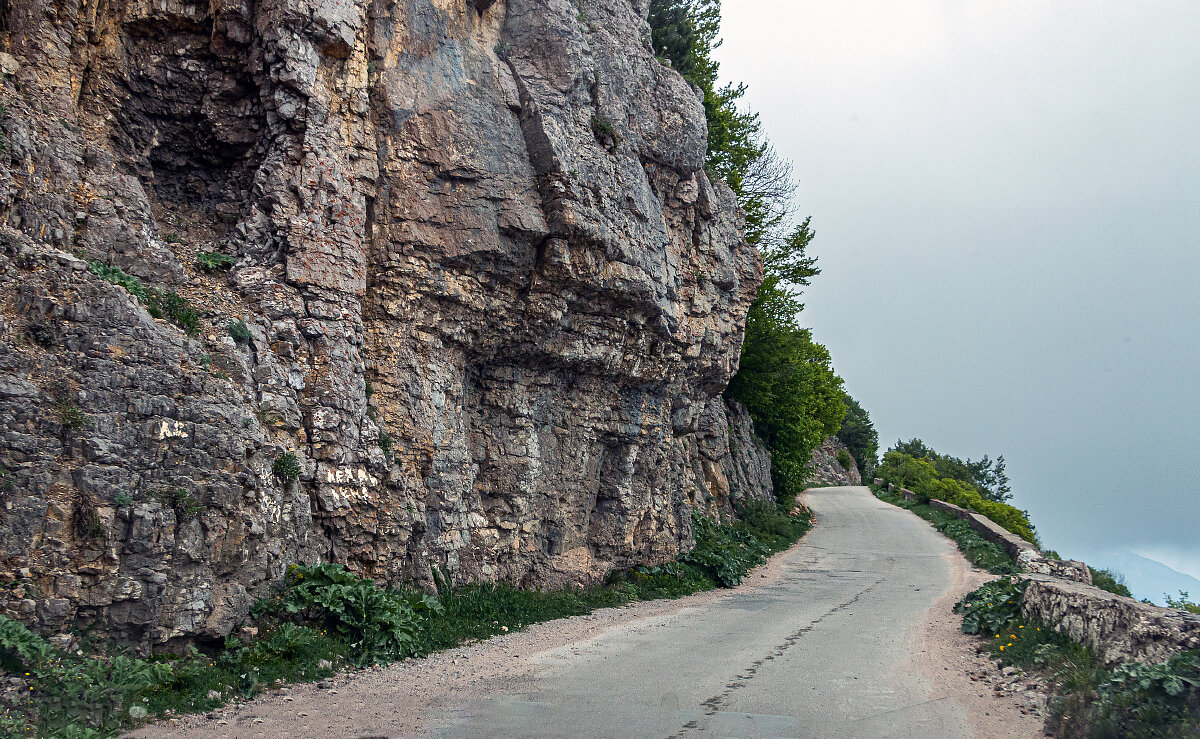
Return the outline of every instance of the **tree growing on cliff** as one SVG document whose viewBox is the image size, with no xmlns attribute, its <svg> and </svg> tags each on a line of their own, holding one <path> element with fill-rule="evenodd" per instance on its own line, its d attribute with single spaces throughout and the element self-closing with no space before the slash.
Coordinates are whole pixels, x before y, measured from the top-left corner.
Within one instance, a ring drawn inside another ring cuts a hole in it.
<svg viewBox="0 0 1200 739">
<path fill-rule="evenodd" d="M 857 462 L 860 474 L 865 478 L 871 476 L 877 464 L 878 448 L 878 434 L 872 423 L 869 413 L 852 397 L 847 394 L 843 397 L 847 411 L 836 436 L 845 444 Z"/>
<path fill-rule="evenodd" d="M 712 50 L 719 46 L 720 0 L 651 0 L 649 14 L 654 51 L 703 92 L 709 134 L 706 167 L 710 176 L 728 183 L 746 215 L 745 238 L 761 251 L 765 277 L 748 312 L 740 368 L 726 393 L 745 405 L 772 456 L 772 474 L 777 496 L 786 501 L 802 489 L 808 462 L 822 440 L 840 429 L 846 413 L 840 379 L 833 370 L 828 350 L 812 340 L 811 332 L 798 324 L 801 291 L 820 270 L 806 251 L 813 237 L 809 218 L 790 230 L 786 227 L 794 185 L 790 163 L 780 158 L 762 132 L 758 115 L 737 108 L 746 86 L 731 84 L 717 87 L 719 66 L 712 58 Z"/>
</svg>

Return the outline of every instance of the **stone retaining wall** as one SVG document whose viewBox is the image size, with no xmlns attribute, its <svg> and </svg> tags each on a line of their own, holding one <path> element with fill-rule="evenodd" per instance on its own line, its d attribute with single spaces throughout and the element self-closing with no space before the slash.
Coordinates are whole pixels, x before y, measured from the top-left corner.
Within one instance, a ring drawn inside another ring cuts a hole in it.
<svg viewBox="0 0 1200 739">
<path fill-rule="evenodd" d="M 940 500 L 930 499 L 929 506 L 964 520 L 986 539 L 1000 545 L 1014 557 L 1029 583 L 1022 600 L 1022 614 L 1026 619 L 1039 621 L 1079 642 L 1089 645 L 1108 664 L 1137 661 L 1154 663 L 1163 661 L 1179 650 L 1200 649 L 1200 615 L 1155 606 L 1105 591 L 1092 585 L 1091 574 L 1085 562 L 1072 560 L 1063 561 L 1046 558 L 1035 545 L 1011 533 L 983 515 Z M 898 493 L 908 500 L 915 500 L 916 494 L 902 487 Z"/>
<path fill-rule="evenodd" d="M 1161 662 L 1180 650 L 1200 649 L 1200 615 L 1154 606 L 1104 591 L 1096 587 L 1043 574 L 1028 574 L 1029 584 L 1023 597 L 1022 613 L 1025 618 L 1040 621 L 1075 640 L 1087 644 L 1109 664 L 1134 661 Z"/>
</svg>

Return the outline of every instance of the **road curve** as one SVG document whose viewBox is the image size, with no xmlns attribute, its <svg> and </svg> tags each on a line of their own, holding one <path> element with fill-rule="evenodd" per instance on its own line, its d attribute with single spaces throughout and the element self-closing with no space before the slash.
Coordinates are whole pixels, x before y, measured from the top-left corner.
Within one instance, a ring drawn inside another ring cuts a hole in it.
<svg viewBox="0 0 1200 739">
<path fill-rule="evenodd" d="M 1039 735 L 1040 721 L 1001 701 L 966 674 L 975 642 L 961 634 L 948 610 L 955 597 L 984 580 L 941 535 L 913 514 L 878 501 L 863 487 L 811 489 L 806 496 L 818 523 L 799 545 L 758 570 L 739 588 L 697 594 L 677 601 L 652 601 L 536 625 L 482 642 L 375 670 L 343 675 L 319 685 L 298 685 L 202 716 L 179 717 L 135 731 L 133 737 L 317 739 L 412 736 L 457 737 L 684 737 L 696 736 L 875 737 L 1031 737 Z"/>
<path fill-rule="evenodd" d="M 875 499 L 864 486 L 814 489 L 807 496 L 818 523 L 801 545 L 787 553 L 782 577 L 773 584 L 656 619 L 642 619 L 608 631 L 583 644 L 571 644 L 541 655 L 534 682 L 483 699 L 446 707 L 429 732 L 440 737 L 543 736 L 846 736 L 959 737 L 972 735 L 965 707 L 948 698 L 930 700 L 931 682 L 909 671 L 911 632 L 951 583 L 950 544 L 919 518 Z"/>
</svg>

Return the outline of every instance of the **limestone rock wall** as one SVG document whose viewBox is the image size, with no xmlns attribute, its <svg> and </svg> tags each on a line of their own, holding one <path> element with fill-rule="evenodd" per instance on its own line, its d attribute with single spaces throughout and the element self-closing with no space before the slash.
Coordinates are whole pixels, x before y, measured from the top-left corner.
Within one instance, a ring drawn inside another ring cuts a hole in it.
<svg viewBox="0 0 1200 739">
<path fill-rule="evenodd" d="M 851 464 L 849 469 L 842 466 L 837 457 L 839 450 L 849 452 L 845 444 L 835 436 L 830 436 L 825 439 L 813 453 L 809 466 L 811 470 L 809 484 L 815 486 L 831 486 L 858 485 L 862 484 L 861 477 L 856 464 Z"/>
<path fill-rule="evenodd" d="M 263 3 L 11 0 L 3 5 L 3 149 L 0 153 L 0 538 L 1 610 L 50 629 L 78 623 L 142 646 L 222 636 L 289 562 L 330 558 L 381 580 L 428 579 L 434 566 L 460 580 L 499 579 L 526 585 L 594 581 L 614 568 L 663 561 L 690 546 L 690 511 L 726 508 L 739 497 L 769 497 L 769 461 L 754 441 L 744 412 L 719 398 L 737 363 L 745 313 L 762 273 L 756 252 L 744 244 L 735 198 L 704 174 L 705 118 L 697 92 L 652 55 L 645 0 L 269 0 Z M 118 267 L 154 289 L 177 291 L 200 313 L 196 335 L 148 314 L 145 303 L 88 270 L 91 260 Z M 213 250 L 237 259 L 228 272 L 200 270 L 194 255 Z M 287 451 L 301 463 L 299 481 L 280 480 L 271 467 Z M 226 327 L 244 320 L 250 337 L 236 342 Z"/>
</svg>

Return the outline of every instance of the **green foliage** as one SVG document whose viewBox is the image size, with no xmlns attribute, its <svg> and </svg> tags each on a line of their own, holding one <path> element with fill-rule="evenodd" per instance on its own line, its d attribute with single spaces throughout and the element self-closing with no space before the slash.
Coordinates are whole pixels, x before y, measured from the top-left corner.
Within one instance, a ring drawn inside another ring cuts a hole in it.
<svg viewBox="0 0 1200 739">
<path fill-rule="evenodd" d="M 891 450 L 912 457 L 929 461 L 935 468 L 940 477 L 955 479 L 975 487 L 984 498 L 998 502 L 1005 502 L 1012 497 L 1006 470 L 1006 465 L 1003 455 L 992 460 L 986 455 L 979 461 L 965 460 L 936 452 L 919 439 L 914 438 L 906 442 L 898 441 Z"/>
<path fill-rule="evenodd" d="M 286 452 L 276 457 L 271 468 L 276 478 L 285 483 L 298 480 L 302 472 L 302 467 L 296 454 L 292 452 Z"/>
<path fill-rule="evenodd" d="M 597 115 L 592 117 L 591 124 L 593 132 L 597 139 L 602 140 L 606 138 L 610 139 L 615 144 L 620 144 L 622 139 L 612 123 L 601 116 Z"/>
<path fill-rule="evenodd" d="M 121 287 L 142 302 L 151 316 L 168 320 L 180 327 L 189 335 L 199 334 L 200 316 L 190 305 L 186 299 L 173 291 L 147 287 L 137 278 L 127 274 L 116 267 L 94 260 L 89 263 L 89 270 L 106 281 Z"/>
<path fill-rule="evenodd" d="M 199 513 L 203 508 L 202 504 L 193 496 L 182 488 L 167 488 L 155 492 L 153 496 L 165 506 L 173 509 L 178 519 L 183 520 L 193 517 Z"/>
<path fill-rule="evenodd" d="M 130 507 L 133 503 L 133 498 L 128 492 L 119 492 L 114 497 L 113 504 L 120 508 Z"/>
<path fill-rule="evenodd" d="M 130 723 L 130 714 L 137 715 L 148 692 L 171 679 L 173 670 L 168 665 L 117 655 L 102 659 L 59 651 L 19 622 L 0 616 L 0 663 L 11 676 L 19 676 L 28 688 L 29 702 L 9 707 L 8 716 L 20 720 L 18 726 L 34 727 L 40 736 L 105 736 Z"/>
<path fill-rule="evenodd" d="M 844 469 L 849 470 L 855 465 L 855 463 L 849 452 L 844 449 L 839 449 L 836 455 L 837 461 Z"/>
<path fill-rule="evenodd" d="M 748 571 L 765 561 L 768 550 L 756 537 L 730 526 L 723 526 L 700 514 L 693 514 L 693 532 L 696 544 L 693 550 L 680 557 L 680 561 L 697 567 L 704 571 L 723 587 L 737 586 Z"/>
<path fill-rule="evenodd" d="M 123 288 L 132 295 L 144 303 L 148 297 L 147 290 L 138 278 L 129 275 L 118 268 L 97 260 L 93 260 L 88 263 L 90 271 L 105 280 Z"/>
<path fill-rule="evenodd" d="M 955 606 L 955 612 L 963 614 L 963 632 L 980 635 L 985 641 L 983 649 L 1005 664 L 1024 669 L 1040 669 L 1050 672 L 1056 695 L 1052 698 L 1046 728 L 1051 735 L 1069 737 L 1191 737 L 1200 727 L 1200 652 L 1180 652 L 1161 664 L 1128 663 L 1109 669 L 1088 647 L 1074 642 L 1046 625 L 1022 620 L 1019 607 L 1024 584 L 1004 578 L 987 584 L 967 596 Z"/>
<path fill-rule="evenodd" d="M 380 588 L 371 580 L 357 576 L 338 564 L 321 563 L 313 565 L 292 565 L 287 574 L 284 589 L 273 607 L 311 622 L 323 623 L 348 645 L 354 665 L 365 665 L 400 659 L 416 653 L 421 622 L 427 614 L 440 612 L 440 603 L 427 595 Z"/>
<path fill-rule="evenodd" d="M 870 477 L 878 464 L 878 435 L 868 412 L 851 396 L 845 394 L 843 400 L 846 410 L 841 426 L 836 435 L 847 447 L 850 453 L 857 462 L 859 471 L 864 478 Z"/>
<path fill-rule="evenodd" d="M 969 634 L 974 634 L 998 632 L 1008 629 L 1009 625 L 1020 621 L 1021 613 L 1021 599 L 1028 582 L 1005 577 L 993 581 L 968 594 L 955 604 L 953 612 L 963 614 L 962 632 Z"/>
<path fill-rule="evenodd" d="M 943 476 L 936 463 L 928 454 L 920 458 L 899 451 L 891 450 L 884 454 L 884 460 L 874 474 L 887 482 L 909 489 L 917 495 L 920 502 L 937 499 L 983 514 L 1002 527 L 1028 541 L 1036 543 L 1036 535 L 1027 513 L 1009 505 L 984 496 L 978 487 L 955 477 Z M 914 451 L 922 450 L 906 447 Z"/>
<path fill-rule="evenodd" d="M 385 455 L 390 455 L 394 443 L 392 437 L 386 430 L 381 428 L 378 435 L 378 445 Z"/>
<path fill-rule="evenodd" d="M 230 321 L 227 327 L 230 336 L 234 339 L 236 343 L 250 343 L 253 338 L 253 334 L 245 322 L 241 319 L 234 321 Z"/>
<path fill-rule="evenodd" d="M 1097 587 L 1108 592 L 1127 597 L 1132 597 L 1132 593 L 1128 587 L 1124 584 L 1124 576 L 1107 569 L 1095 569 L 1089 566 L 1088 568 L 1092 577 L 1092 584 Z"/>
<path fill-rule="evenodd" d="M 783 501 L 802 491 L 811 454 L 825 438 L 838 430 L 845 416 L 841 378 L 834 373 L 828 349 L 812 340 L 810 331 L 799 327 L 795 316 L 802 307 L 792 285 L 803 284 L 818 271 L 804 252 L 812 237 L 807 220 L 783 244 L 764 253 L 765 278 L 748 313 L 739 371 L 728 387 L 726 394 L 745 405 L 753 420 L 756 431 L 772 455 L 772 475 L 778 497 Z"/>
<path fill-rule="evenodd" d="M 693 514 L 694 549 L 679 558 L 680 562 L 698 568 L 722 587 L 735 587 L 751 569 L 763 563 L 768 555 L 781 550 L 798 540 L 812 524 L 807 515 L 792 517 L 783 512 L 776 503 L 761 501 L 748 504 L 740 509 L 738 514 L 741 520 L 733 524 L 722 524 L 699 514 Z"/>
<path fill-rule="evenodd" d="M 200 268 L 206 271 L 222 271 L 230 269 L 236 262 L 235 258 L 229 255 L 219 252 L 198 252 L 195 258 L 196 265 Z"/>
<path fill-rule="evenodd" d="M 65 431 L 72 432 L 81 430 L 90 426 L 91 422 L 87 415 L 76 405 L 68 399 L 62 399 L 56 403 L 55 409 L 58 416 L 59 423 Z"/>
<path fill-rule="evenodd" d="M 1180 590 L 1178 599 L 1164 593 L 1164 597 L 1167 605 L 1167 607 L 1186 611 L 1191 613 L 1200 614 L 1200 604 L 1189 601 L 1189 592 Z"/>
</svg>

